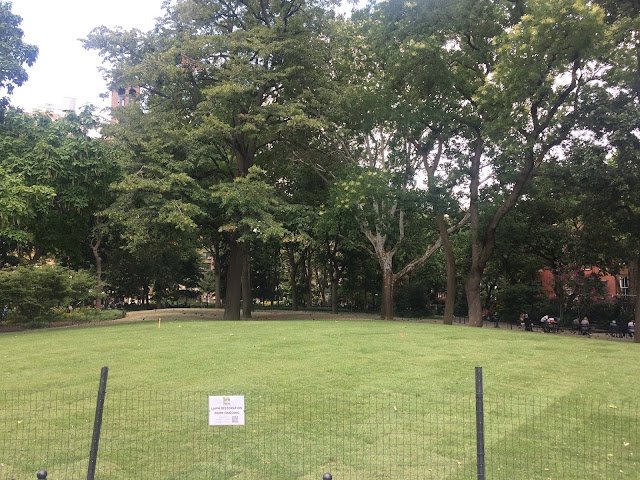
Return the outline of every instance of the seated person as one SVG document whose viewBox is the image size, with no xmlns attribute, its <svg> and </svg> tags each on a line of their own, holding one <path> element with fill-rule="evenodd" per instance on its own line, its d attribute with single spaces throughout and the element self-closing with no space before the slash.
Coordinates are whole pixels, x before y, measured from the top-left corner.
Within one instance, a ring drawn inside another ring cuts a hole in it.
<svg viewBox="0 0 640 480">
<path fill-rule="evenodd" d="M 578 331 L 580 328 L 580 319 L 581 318 L 577 317 L 572 321 L 572 330 L 574 331 Z"/>
<path fill-rule="evenodd" d="M 590 326 L 588 318 L 586 316 L 581 320 L 580 324 L 582 333 L 584 334 L 588 334 L 590 331 Z"/>
<path fill-rule="evenodd" d="M 628 322 L 627 327 L 627 331 L 629 334 L 632 338 L 635 332 L 635 322 L 632 320 Z"/>
<path fill-rule="evenodd" d="M 525 330 L 528 331 L 533 331 L 533 324 L 530 318 L 529 318 L 528 314 L 525 314 L 524 316 L 524 320 Z"/>
<path fill-rule="evenodd" d="M 614 335 L 618 334 L 618 327 L 617 323 L 615 319 L 614 319 L 610 322 L 609 327 L 609 335 L 613 336 Z"/>
</svg>

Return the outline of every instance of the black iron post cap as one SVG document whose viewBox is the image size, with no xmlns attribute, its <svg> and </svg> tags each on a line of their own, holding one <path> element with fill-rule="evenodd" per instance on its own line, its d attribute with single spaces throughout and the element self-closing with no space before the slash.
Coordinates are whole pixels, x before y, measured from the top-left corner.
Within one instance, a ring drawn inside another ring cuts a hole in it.
<svg viewBox="0 0 640 480">
<path fill-rule="evenodd" d="M 37 479 L 46 479 L 47 477 L 47 471 L 45 470 L 39 470 L 37 473 Z"/>
<path fill-rule="evenodd" d="M 322 480 L 332 480 L 332 475 L 329 473 L 325 473 L 322 478 L 324 479 Z"/>
</svg>

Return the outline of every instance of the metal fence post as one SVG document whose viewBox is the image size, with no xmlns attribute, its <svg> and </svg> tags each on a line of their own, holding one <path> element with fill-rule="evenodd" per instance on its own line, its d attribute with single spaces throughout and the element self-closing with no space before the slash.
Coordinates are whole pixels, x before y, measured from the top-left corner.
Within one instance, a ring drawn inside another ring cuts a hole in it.
<svg viewBox="0 0 640 480">
<path fill-rule="evenodd" d="M 87 476 L 87 480 L 94 480 L 100 434 L 101 429 L 102 419 L 108 372 L 108 367 L 104 366 L 101 371 L 101 374 L 98 393 L 94 426 Z"/>
<path fill-rule="evenodd" d="M 332 480 L 332 475 L 329 473 L 325 473 L 322 478 L 324 480 Z"/>
<path fill-rule="evenodd" d="M 485 467 L 484 434 L 484 420 L 483 397 L 482 367 L 475 367 L 476 406 L 476 419 L 477 453 L 477 480 L 485 480 Z"/>
<path fill-rule="evenodd" d="M 47 471 L 45 470 L 39 470 L 37 473 L 37 479 L 46 479 L 47 477 Z"/>
</svg>

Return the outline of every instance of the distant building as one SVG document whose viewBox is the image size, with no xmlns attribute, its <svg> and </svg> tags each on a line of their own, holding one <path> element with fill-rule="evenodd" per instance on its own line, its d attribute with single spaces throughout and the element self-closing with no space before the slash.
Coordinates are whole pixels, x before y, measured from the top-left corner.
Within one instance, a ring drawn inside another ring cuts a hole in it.
<svg viewBox="0 0 640 480">
<path fill-rule="evenodd" d="M 603 284 L 607 299 L 608 300 L 627 298 L 636 294 L 630 287 L 629 274 L 628 269 L 624 268 L 617 274 L 604 273 L 597 267 L 593 266 L 584 266 L 581 270 L 584 275 L 595 274 Z M 551 269 L 546 268 L 538 273 L 538 278 L 541 283 L 544 294 L 551 299 L 556 297 L 554 290 L 555 280 Z"/>
<path fill-rule="evenodd" d="M 140 87 L 122 87 L 111 92 L 111 107 L 114 108 L 120 107 L 128 105 L 136 100 L 140 93 Z"/>
</svg>

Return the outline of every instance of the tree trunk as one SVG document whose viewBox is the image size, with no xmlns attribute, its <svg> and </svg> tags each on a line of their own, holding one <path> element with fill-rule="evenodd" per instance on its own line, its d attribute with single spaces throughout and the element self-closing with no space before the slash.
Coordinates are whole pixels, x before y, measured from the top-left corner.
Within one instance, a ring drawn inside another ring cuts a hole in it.
<svg viewBox="0 0 640 480">
<path fill-rule="evenodd" d="M 338 314 L 338 279 L 332 276 L 331 281 L 331 313 L 334 314 Z"/>
<path fill-rule="evenodd" d="M 215 242 L 214 247 L 213 264 L 215 279 L 215 308 L 221 308 L 222 304 L 221 291 L 221 265 L 220 250 L 220 246 L 219 242 Z"/>
<path fill-rule="evenodd" d="M 446 269 L 447 281 L 445 307 L 443 323 L 447 325 L 452 325 L 453 323 L 454 308 L 456 299 L 457 287 L 457 277 L 454 252 L 447 229 L 446 223 L 442 215 L 438 215 L 437 218 L 438 225 L 446 260 Z"/>
<path fill-rule="evenodd" d="M 289 277 L 291 289 L 291 298 L 292 310 L 297 311 L 299 308 L 298 303 L 296 283 L 297 275 L 298 262 L 295 261 L 295 251 L 291 248 L 287 248 L 287 252 L 289 261 Z"/>
<path fill-rule="evenodd" d="M 394 279 L 393 272 L 390 265 L 383 269 L 382 303 L 381 304 L 381 317 L 385 320 L 392 320 L 394 315 L 393 306 L 393 285 Z"/>
<path fill-rule="evenodd" d="M 476 327 L 482 327 L 482 311 L 481 292 L 480 285 L 482 277 L 482 271 L 477 269 L 472 269 L 465 284 L 465 292 L 468 304 L 469 324 Z"/>
<path fill-rule="evenodd" d="M 96 266 L 97 286 L 97 296 L 95 302 L 95 308 L 99 311 L 102 307 L 102 300 L 101 296 L 102 290 L 102 259 L 99 253 L 99 247 L 101 243 L 102 237 L 102 233 L 98 231 L 94 242 L 92 242 L 91 247 L 95 261 Z"/>
<path fill-rule="evenodd" d="M 312 267 L 311 262 L 312 258 L 311 252 L 308 250 L 306 255 L 305 272 L 306 297 L 306 307 L 310 309 L 313 305 L 312 278 Z"/>
<path fill-rule="evenodd" d="M 245 252 L 243 260 L 243 264 L 241 281 L 242 303 L 242 318 L 250 320 L 251 316 L 253 300 L 251 286 L 251 280 L 250 257 L 248 252 Z"/>
<path fill-rule="evenodd" d="M 243 268 L 244 264 L 244 248 L 243 244 L 239 243 L 235 237 L 232 237 L 229 242 L 230 251 L 229 260 L 229 266 L 227 274 L 226 293 L 224 304 L 224 314 L 223 318 L 226 320 L 240 320 L 241 289 Z"/>
</svg>

